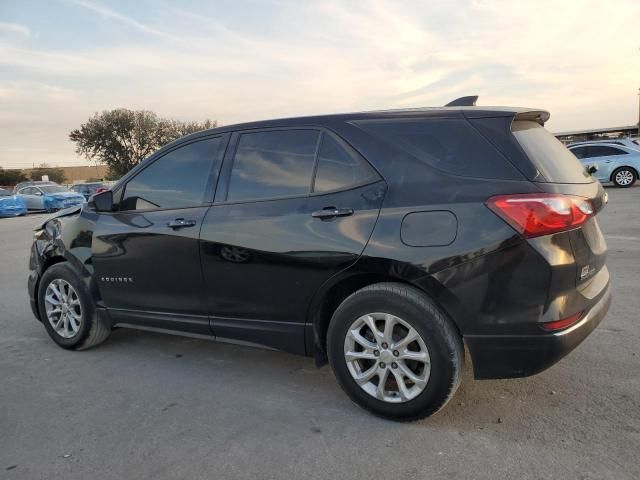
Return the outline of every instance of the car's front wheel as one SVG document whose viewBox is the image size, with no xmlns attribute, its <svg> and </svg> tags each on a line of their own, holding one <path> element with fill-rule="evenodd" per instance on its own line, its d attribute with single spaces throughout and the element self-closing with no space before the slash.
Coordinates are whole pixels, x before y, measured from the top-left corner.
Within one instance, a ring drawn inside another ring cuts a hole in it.
<svg viewBox="0 0 640 480">
<path fill-rule="evenodd" d="M 632 186 L 636 182 L 637 178 L 635 171 L 630 168 L 626 167 L 620 167 L 613 172 L 612 177 L 612 181 L 616 186 L 624 188 Z"/>
<path fill-rule="evenodd" d="M 46 270 L 40 282 L 38 292 L 38 305 L 41 319 L 50 337 L 62 348 L 78 350 L 90 348 L 102 342 L 109 336 L 111 328 L 107 321 L 97 315 L 94 304 L 82 279 L 65 261 L 52 266 Z"/>
<path fill-rule="evenodd" d="M 460 382 L 464 360 L 464 353 L 460 335 L 447 317 L 429 297 L 416 288 L 398 283 L 381 283 L 366 287 L 349 296 L 336 310 L 331 321 L 328 333 L 328 356 L 335 374 L 340 384 L 353 401 L 377 415 L 396 420 L 413 420 L 431 415 L 441 409 L 454 394 Z"/>
</svg>

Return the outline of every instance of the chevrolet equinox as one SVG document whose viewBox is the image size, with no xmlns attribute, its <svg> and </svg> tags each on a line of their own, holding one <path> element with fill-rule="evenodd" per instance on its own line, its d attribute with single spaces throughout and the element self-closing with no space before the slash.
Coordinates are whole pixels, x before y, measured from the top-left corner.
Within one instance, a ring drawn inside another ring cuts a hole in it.
<svg viewBox="0 0 640 480">
<path fill-rule="evenodd" d="M 536 109 L 475 106 L 475 97 L 464 97 L 444 107 L 302 117 L 233 125 L 192 134 L 163 147 L 126 174 L 111 190 L 94 195 L 86 205 L 60 211 L 37 228 L 31 250 L 28 289 L 33 312 L 58 346 L 81 351 L 105 341 L 113 327 L 145 328 L 262 346 L 315 357 L 318 367 L 329 362 L 340 385 L 352 400 L 377 415 L 398 420 L 413 420 L 433 414 L 445 405 L 459 386 L 467 346 L 477 380 L 529 376 L 550 367 L 584 340 L 606 314 L 611 300 L 605 242 L 595 216 L 606 204 L 606 194 L 569 151 L 543 127 L 550 113 Z"/>
</svg>

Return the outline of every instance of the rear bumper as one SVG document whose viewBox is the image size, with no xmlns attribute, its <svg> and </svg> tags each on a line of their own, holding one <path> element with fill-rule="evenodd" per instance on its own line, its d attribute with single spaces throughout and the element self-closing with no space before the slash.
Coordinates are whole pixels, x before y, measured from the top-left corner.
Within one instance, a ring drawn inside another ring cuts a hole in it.
<svg viewBox="0 0 640 480">
<path fill-rule="evenodd" d="M 474 367 L 474 375 L 476 379 L 492 379 L 524 377 L 536 374 L 548 368 L 553 365 L 579 345 L 596 327 L 605 316 L 611 304 L 611 290 L 608 283 L 598 299 L 579 322 L 565 330 L 556 333 L 546 334 L 542 332 L 538 335 L 475 335 L 465 336 L 465 341 L 470 351 Z"/>
</svg>

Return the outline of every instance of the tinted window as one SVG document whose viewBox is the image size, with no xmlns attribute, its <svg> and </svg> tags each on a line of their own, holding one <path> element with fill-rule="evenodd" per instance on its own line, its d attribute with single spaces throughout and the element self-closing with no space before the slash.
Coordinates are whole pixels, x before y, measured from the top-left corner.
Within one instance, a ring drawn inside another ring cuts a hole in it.
<svg viewBox="0 0 640 480">
<path fill-rule="evenodd" d="M 589 183 L 593 181 L 582 165 L 577 159 L 563 144 L 537 122 L 531 121 L 515 121 L 512 126 L 513 134 L 531 161 L 547 181 L 561 183 Z"/>
<path fill-rule="evenodd" d="M 219 151 L 223 141 L 220 137 L 189 144 L 167 153 L 143 170 L 127 183 L 121 205 L 120 210 L 145 210 L 161 208 L 181 208 L 201 205 L 204 200 L 208 180 L 211 172 L 217 175 L 220 164 Z"/>
<path fill-rule="evenodd" d="M 377 120 L 356 122 L 356 124 L 368 132 L 440 170 L 454 175 L 483 178 L 520 178 L 520 174 L 515 169 L 496 149 L 467 122 L 463 120 L 425 119 L 399 119 L 397 120 Z"/>
<path fill-rule="evenodd" d="M 46 193 L 55 193 L 66 192 L 70 191 L 66 188 L 61 186 L 54 185 L 50 185 L 52 186 L 42 186 L 41 185 L 40 190 Z"/>
<path fill-rule="evenodd" d="M 602 146 L 596 145 L 598 146 L 591 146 L 587 147 L 588 149 L 587 157 L 590 158 L 606 156 L 611 156 L 622 155 L 628 153 L 623 150 L 613 147 L 606 146 Z"/>
<path fill-rule="evenodd" d="M 235 156 L 229 186 L 227 200 L 234 201 L 263 198 L 293 196 L 309 193 L 313 168 L 319 133 L 314 130 L 280 130 L 241 134 Z"/>
<path fill-rule="evenodd" d="M 329 134 L 323 134 L 320 147 L 318 154 L 318 163 L 314 186 L 314 192 L 323 192 L 347 188 L 351 186 L 364 184 L 375 180 L 379 178 L 377 174 L 365 160 L 359 157 L 354 153 L 347 151 L 345 147 Z"/>
<path fill-rule="evenodd" d="M 587 156 L 586 151 L 587 147 L 576 147 L 569 150 L 579 159 L 585 158 Z"/>
</svg>

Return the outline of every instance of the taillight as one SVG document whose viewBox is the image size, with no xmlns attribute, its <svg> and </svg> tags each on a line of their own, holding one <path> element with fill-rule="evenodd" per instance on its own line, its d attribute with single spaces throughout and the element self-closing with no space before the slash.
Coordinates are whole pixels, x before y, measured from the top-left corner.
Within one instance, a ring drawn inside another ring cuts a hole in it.
<svg viewBox="0 0 640 480">
<path fill-rule="evenodd" d="M 512 226 L 515 230 L 529 238 L 555 233 L 576 228 L 581 225 L 594 214 L 594 207 L 590 200 L 582 197 L 558 194 L 530 194 L 499 195 L 489 198 L 486 205 L 495 213 Z"/>
</svg>

